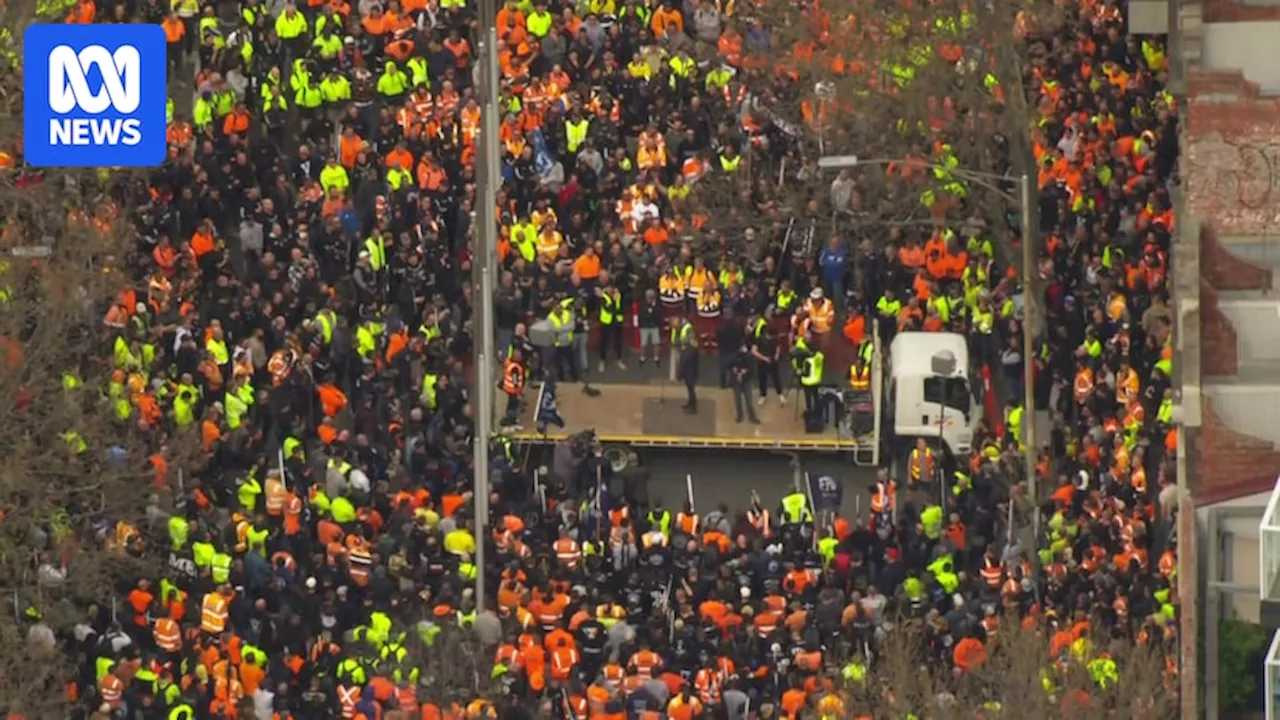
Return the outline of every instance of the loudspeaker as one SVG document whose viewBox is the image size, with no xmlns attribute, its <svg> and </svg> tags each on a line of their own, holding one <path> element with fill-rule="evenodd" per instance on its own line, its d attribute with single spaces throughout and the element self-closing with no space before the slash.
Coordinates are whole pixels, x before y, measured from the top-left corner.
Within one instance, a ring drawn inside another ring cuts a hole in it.
<svg viewBox="0 0 1280 720">
<path fill-rule="evenodd" d="M 825 412 L 820 408 L 815 408 L 804 413 L 804 418 L 805 432 L 809 434 L 821 434 L 825 431 L 826 423 Z"/>
</svg>

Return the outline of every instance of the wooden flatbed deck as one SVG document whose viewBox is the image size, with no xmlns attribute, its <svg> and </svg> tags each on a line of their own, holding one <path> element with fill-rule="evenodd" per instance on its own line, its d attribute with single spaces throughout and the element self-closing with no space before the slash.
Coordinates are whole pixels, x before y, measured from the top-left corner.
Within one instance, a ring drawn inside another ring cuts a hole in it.
<svg viewBox="0 0 1280 720">
<path fill-rule="evenodd" d="M 545 434 L 537 433 L 534 415 L 537 398 L 537 387 L 529 387 L 520 421 L 524 429 L 510 434 L 514 441 L 530 443 L 556 442 L 577 431 L 593 428 L 602 442 L 649 447 L 822 450 L 833 451 L 857 449 L 860 443 L 849 435 L 839 435 L 833 427 L 821 434 L 805 434 L 799 404 L 804 400 L 798 393 L 790 393 L 784 406 L 771 394 L 766 404 L 753 406 L 760 424 L 736 423 L 733 397 L 730 390 L 702 387 L 698 388 L 698 413 L 684 413 L 685 391 L 681 384 L 610 384 L 594 386 L 602 392 L 598 398 L 581 393 L 581 385 L 562 383 L 557 386 L 557 404 L 567 425 L 565 429 L 552 428 Z"/>
</svg>

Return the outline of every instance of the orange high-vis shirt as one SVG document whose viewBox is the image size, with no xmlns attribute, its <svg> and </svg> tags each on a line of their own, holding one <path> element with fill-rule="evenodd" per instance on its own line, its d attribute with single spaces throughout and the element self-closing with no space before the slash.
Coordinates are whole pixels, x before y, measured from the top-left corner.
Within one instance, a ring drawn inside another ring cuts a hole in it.
<svg viewBox="0 0 1280 720">
<path fill-rule="evenodd" d="M 327 417 L 331 417 L 335 416 L 339 413 L 347 406 L 348 402 L 347 398 L 344 393 L 335 386 L 327 384 L 320 386 L 318 392 L 322 405 L 323 411 Z"/>
<path fill-rule="evenodd" d="M 601 269 L 601 263 L 599 257 L 593 254 L 589 255 L 584 254 L 577 259 L 573 265 L 574 272 L 583 280 L 593 280 L 599 277 Z"/>
<path fill-rule="evenodd" d="M 172 45 L 181 42 L 186 32 L 184 23 L 180 18 L 173 16 L 169 16 L 160 24 L 166 36 L 166 42 Z"/>
<path fill-rule="evenodd" d="M 354 169 L 363 140 L 359 136 L 354 134 L 348 135 L 344 134 L 340 141 L 340 163 L 347 169 Z"/>
</svg>

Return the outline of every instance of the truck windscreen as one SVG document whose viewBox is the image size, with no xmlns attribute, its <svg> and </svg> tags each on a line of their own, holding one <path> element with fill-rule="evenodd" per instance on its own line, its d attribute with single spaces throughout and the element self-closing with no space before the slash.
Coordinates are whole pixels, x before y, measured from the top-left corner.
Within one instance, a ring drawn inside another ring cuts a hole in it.
<svg viewBox="0 0 1280 720">
<path fill-rule="evenodd" d="M 972 400 L 968 383 L 966 379 L 957 377 L 945 378 L 931 377 L 924 380 L 924 401 L 930 403 L 938 403 L 967 414 L 969 413 Z"/>
</svg>

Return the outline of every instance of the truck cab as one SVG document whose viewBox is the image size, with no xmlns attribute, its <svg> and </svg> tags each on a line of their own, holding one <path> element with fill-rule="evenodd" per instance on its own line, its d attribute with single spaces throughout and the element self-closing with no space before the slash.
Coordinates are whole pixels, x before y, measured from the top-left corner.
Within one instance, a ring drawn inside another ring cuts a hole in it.
<svg viewBox="0 0 1280 720">
<path fill-rule="evenodd" d="M 888 372 L 884 374 L 883 406 L 887 423 L 899 441 L 914 442 L 916 438 L 943 442 L 953 455 L 960 457 L 971 454 L 975 427 L 982 417 L 983 405 L 973 392 L 976 385 L 965 335 L 954 333 L 926 332 L 902 332 L 895 336 L 890 345 Z"/>
</svg>

